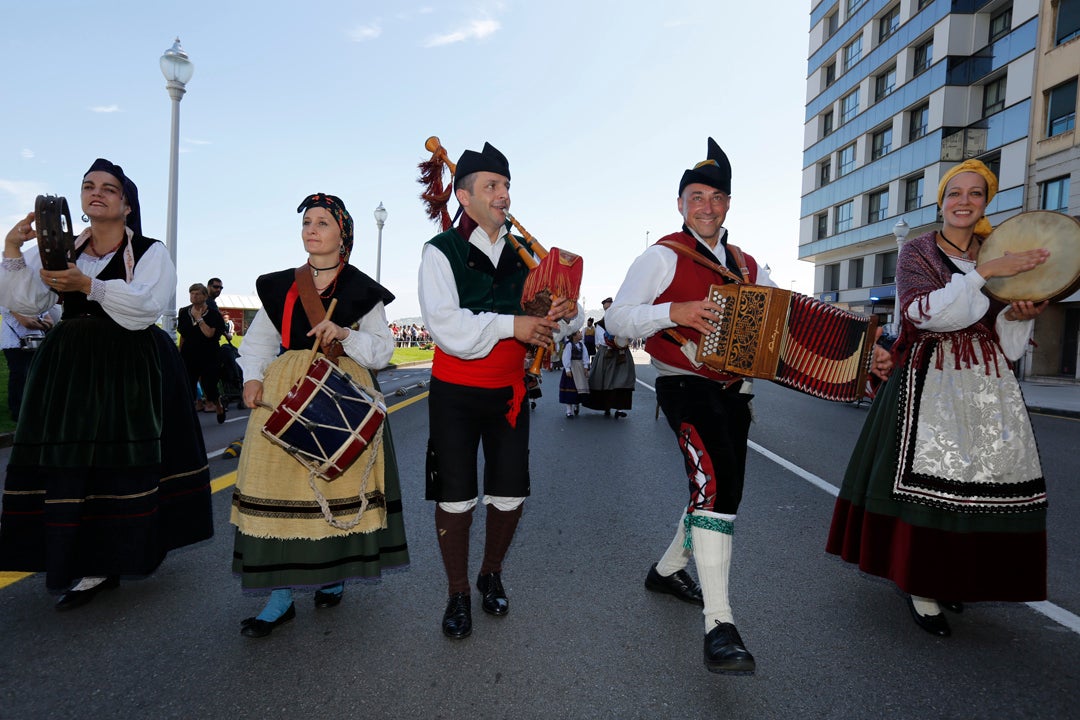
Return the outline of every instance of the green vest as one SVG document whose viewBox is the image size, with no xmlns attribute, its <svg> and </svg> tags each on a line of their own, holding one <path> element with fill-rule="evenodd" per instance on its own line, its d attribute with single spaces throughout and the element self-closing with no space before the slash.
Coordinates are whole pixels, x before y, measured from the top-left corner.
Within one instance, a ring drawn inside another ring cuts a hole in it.
<svg viewBox="0 0 1080 720">
<path fill-rule="evenodd" d="M 454 274 L 461 307 L 476 313 L 485 312 L 514 315 L 524 315 L 521 305 L 521 297 L 525 281 L 529 271 L 508 240 L 499 259 L 498 267 L 493 266 L 488 256 L 463 238 L 456 228 L 452 228 L 430 239 L 429 243 L 441 251 L 447 258 Z"/>
</svg>

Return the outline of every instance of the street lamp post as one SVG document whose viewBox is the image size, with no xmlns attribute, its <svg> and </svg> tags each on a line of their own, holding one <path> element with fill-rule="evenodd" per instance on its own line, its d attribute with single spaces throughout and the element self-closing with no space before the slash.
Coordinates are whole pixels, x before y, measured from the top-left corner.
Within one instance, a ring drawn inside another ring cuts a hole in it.
<svg viewBox="0 0 1080 720">
<path fill-rule="evenodd" d="M 898 249 L 902 249 L 906 237 L 909 233 L 910 229 L 908 225 L 902 217 L 894 224 L 893 232 L 896 238 Z"/>
<path fill-rule="evenodd" d="M 166 242 L 174 268 L 177 264 L 177 193 L 180 102 L 186 91 L 185 87 L 193 75 L 194 66 L 181 46 L 178 36 L 174 43 L 160 58 L 160 68 L 166 80 L 166 88 L 172 101 L 168 206 L 167 215 Z M 172 335 L 176 329 L 176 290 L 175 283 L 170 296 L 170 302 L 163 317 L 163 328 Z"/>
<path fill-rule="evenodd" d="M 377 251 L 376 282 L 381 283 L 381 258 L 382 236 L 382 230 L 388 216 L 388 213 L 380 200 L 379 206 L 374 210 L 374 216 L 378 230 Z"/>
</svg>

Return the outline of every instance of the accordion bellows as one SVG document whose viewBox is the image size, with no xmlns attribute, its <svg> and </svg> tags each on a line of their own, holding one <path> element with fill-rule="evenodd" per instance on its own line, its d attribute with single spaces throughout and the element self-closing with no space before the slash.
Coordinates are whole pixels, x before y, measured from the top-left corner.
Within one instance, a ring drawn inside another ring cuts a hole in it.
<svg viewBox="0 0 1080 720">
<path fill-rule="evenodd" d="M 758 285 L 727 284 L 710 286 L 708 298 L 723 308 L 716 322 L 711 322 L 717 331 L 701 337 L 696 360 L 718 371 L 747 377 L 767 379 L 822 399 L 844 402 L 858 402 L 865 392 L 871 352 L 878 319 L 856 314 L 791 291 Z"/>
</svg>

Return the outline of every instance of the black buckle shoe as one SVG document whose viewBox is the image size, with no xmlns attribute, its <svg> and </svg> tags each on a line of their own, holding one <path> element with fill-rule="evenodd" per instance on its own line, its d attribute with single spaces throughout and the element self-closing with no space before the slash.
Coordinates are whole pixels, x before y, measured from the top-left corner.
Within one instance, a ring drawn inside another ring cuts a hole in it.
<svg viewBox="0 0 1080 720">
<path fill-rule="evenodd" d="M 958 601 L 954 602 L 939 601 L 938 602 L 940 607 L 953 613 L 958 614 L 962 613 L 964 609 L 964 604 Z"/>
<path fill-rule="evenodd" d="M 716 626 L 704 638 L 704 660 L 706 668 L 711 672 L 722 674 L 743 675 L 750 675 L 755 672 L 756 666 L 755 660 L 746 648 L 735 626 L 731 623 L 722 623 L 716 620 Z"/>
<path fill-rule="evenodd" d="M 317 590 L 314 595 L 314 604 L 317 609 L 322 609 L 335 607 L 340 604 L 343 596 L 343 592 L 333 593 L 328 593 L 321 590 Z"/>
<path fill-rule="evenodd" d="M 915 607 L 910 595 L 906 599 L 909 610 L 913 618 L 918 626 L 930 634 L 940 637 L 947 637 L 951 635 L 951 629 L 948 622 L 943 613 L 928 616 L 920 614 Z"/>
<path fill-rule="evenodd" d="M 449 598 L 442 622 L 442 629 L 445 636 L 455 639 L 462 639 L 468 637 L 471 633 L 472 622 L 471 613 L 471 596 L 467 593 L 462 592 L 453 594 Z"/>
<path fill-rule="evenodd" d="M 56 611 L 68 611 L 85 605 L 91 602 L 96 595 L 103 590 L 114 589 L 119 586 L 119 576 L 108 576 L 105 580 L 91 588 L 84 590 L 69 590 L 64 593 L 55 605 Z"/>
<path fill-rule="evenodd" d="M 685 602 L 703 607 L 704 603 L 701 588 L 685 570 L 680 570 L 666 577 L 660 575 L 656 570 L 657 566 L 655 562 L 651 567 L 645 581 L 645 588 L 653 592 L 664 593 L 672 595 Z"/>
<path fill-rule="evenodd" d="M 247 618 L 241 622 L 242 627 L 241 634 L 247 637 L 256 638 L 262 638 L 270 635 L 275 628 L 295 618 L 296 614 L 294 604 L 290 604 L 286 611 L 278 618 L 273 621 L 264 621 L 254 617 Z"/>
<path fill-rule="evenodd" d="M 476 585 L 482 596 L 482 608 L 486 613 L 497 616 L 505 616 L 509 611 L 508 599 L 502 584 L 500 573 L 479 574 Z"/>
</svg>

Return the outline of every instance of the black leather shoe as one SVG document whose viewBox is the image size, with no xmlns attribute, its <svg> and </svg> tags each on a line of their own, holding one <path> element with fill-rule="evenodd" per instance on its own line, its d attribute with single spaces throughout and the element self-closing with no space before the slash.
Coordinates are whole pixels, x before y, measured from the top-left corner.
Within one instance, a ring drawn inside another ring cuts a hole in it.
<svg viewBox="0 0 1080 720">
<path fill-rule="evenodd" d="M 961 602 L 947 602 L 938 600 L 938 603 L 940 607 L 953 613 L 958 614 L 962 613 L 964 609 L 964 604 Z"/>
<path fill-rule="evenodd" d="M 252 617 L 246 619 L 241 622 L 242 627 L 241 634 L 247 637 L 258 638 L 269 636 L 275 628 L 295 618 L 296 614 L 294 604 L 290 604 L 287 610 L 280 617 L 273 621 L 265 621 Z"/>
<path fill-rule="evenodd" d="M 65 611 L 74 609 L 85 605 L 91 602 L 96 595 L 103 590 L 114 589 L 119 586 L 119 576 L 108 576 L 104 581 L 89 589 L 83 590 L 69 590 L 64 593 L 56 604 L 55 609 L 58 611 Z"/>
<path fill-rule="evenodd" d="M 753 657 L 745 647 L 737 630 L 732 623 L 721 623 L 716 620 L 716 626 L 704 638 L 704 662 L 707 669 L 711 672 L 722 674 L 743 675 L 749 675 L 755 673 L 756 665 Z"/>
<path fill-rule="evenodd" d="M 476 586 L 482 595 L 482 609 L 489 614 L 499 616 L 507 615 L 509 609 L 508 600 L 501 581 L 501 573 L 490 573 L 478 575 Z"/>
<path fill-rule="evenodd" d="M 654 592 L 670 594 L 685 602 L 703 607 L 704 603 L 701 588 L 685 570 L 680 570 L 668 576 L 661 576 L 656 569 L 658 565 L 654 563 L 649 570 L 645 582 L 646 589 Z"/>
<path fill-rule="evenodd" d="M 333 593 L 328 593 L 321 590 L 316 590 L 314 597 L 314 604 L 316 608 L 321 609 L 336 607 L 342 601 L 343 592 Z"/>
<path fill-rule="evenodd" d="M 614 415 L 615 419 L 627 417 L 627 413 L 622 411 L 616 411 Z"/>
<path fill-rule="evenodd" d="M 469 594 L 463 592 L 450 595 L 444 614 L 442 624 L 443 633 L 448 637 L 456 639 L 462 639 L 468 637 L 471 633 L 472 622 L 471 613 L 471 598 Z"/>
<path fill-rule="evenodd" d="M 910 612 L 917 625 L 928 633 L 940 637 L 947 637 L 951 635 L 951 629 L 948 622 L 943 613 L 928 616 L 920 614 L 916 609 L 910 596 L 908 596 L 906 600 Z"/>
</svg>

